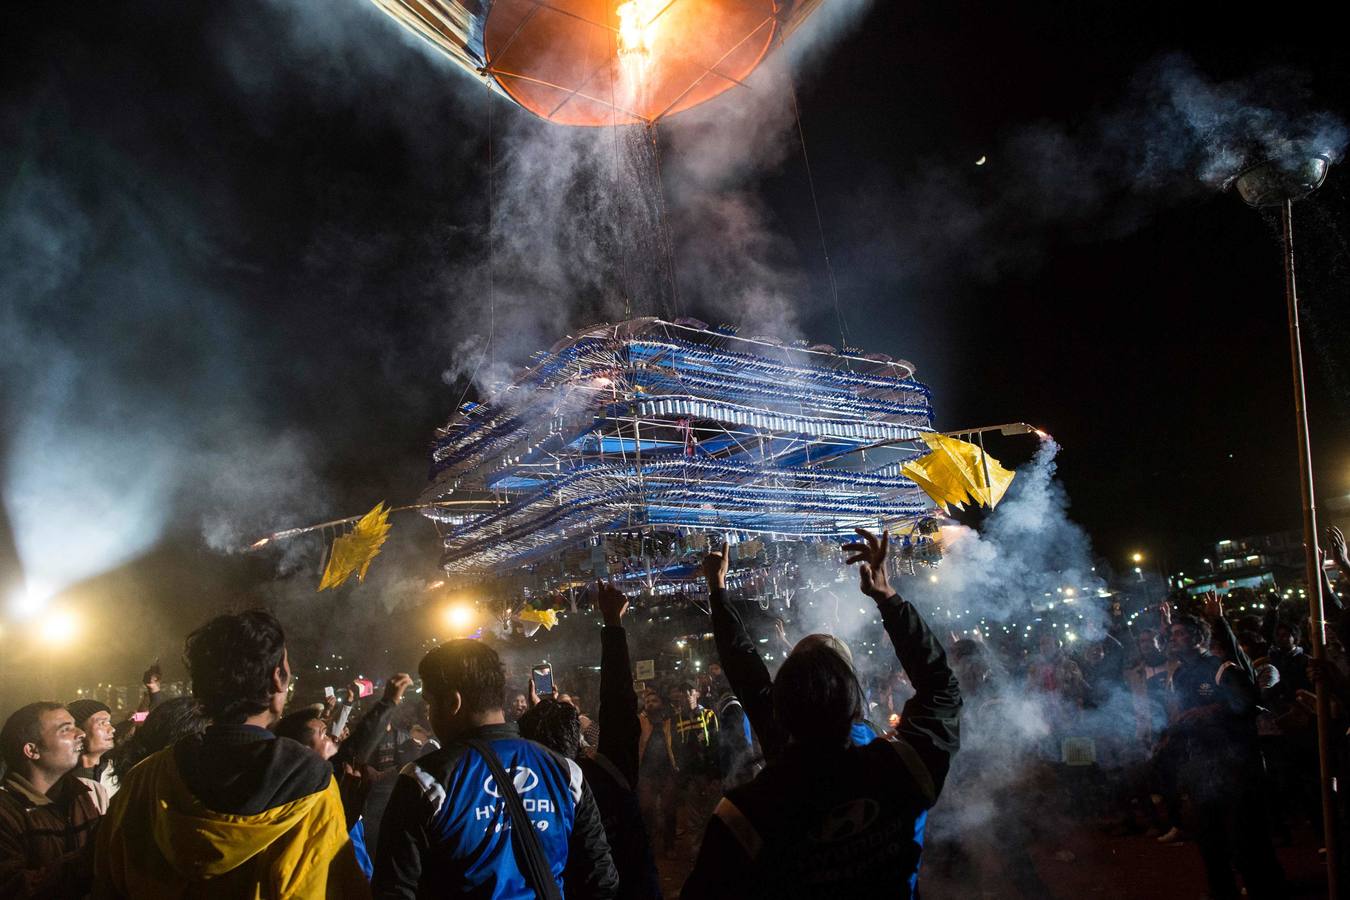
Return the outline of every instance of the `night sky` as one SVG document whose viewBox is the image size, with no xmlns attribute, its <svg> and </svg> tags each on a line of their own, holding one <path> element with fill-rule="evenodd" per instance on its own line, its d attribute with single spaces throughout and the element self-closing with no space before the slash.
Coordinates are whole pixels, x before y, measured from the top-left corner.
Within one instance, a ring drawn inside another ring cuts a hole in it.
<svg viewBox="0 0 1350 900">
<path fill-rule="evenodd" d="M 229 598 L 277 599 L 313 585 L 320 544 L 247 559 L 215 550 L 278 527 L 360 512 L 382 499 L 410 502 L 424 485 L 429 438 L 465 390 L 466 350 L 483 330 L 489 101 L 499 178 L 509 175 L 511 143 L 541 126 L 410 41 L 362 2 L 189 4 L 147 1 L 82 5 L 65 18 L 9 4 L 0 27 L 0 284 L 2 457 L 12 535 L 43 516 L 78 558 L 84 529 L 137 533 L 136 547 L 83 588 L 104 613 L 107 663 L 174 653 L 184 631 Z M 1294 117 L 1312 109 L 1350 119 L 1346 55 L 1326 29 L 1278 19 L 1222 19 L 1187 4 L 878 4 L 797 77 L 801 118 L 850 342 L 911 360 L 933 388 L 941 429 L 1024 420 L 1053 432 L 1073 516 L 1114 566 L 1140 548 L 1181 568 L 1219 538 L 1299 527 L 1279 234 L 1275 220 L 1205 186 L 1184 166 L 1147 183 L 1127 166 L 1133 134 L 1154 140 L 1150 74 L 1180 66 L 1216 84 L 1251 83 L 1254 97 Z M 1321 499 L 1350 493 L 1350 372 L 1345 171 L 1335 167 L 1324 189 L 1296 208 L 1313 438 Z M 839 336 L 796 131 L 775 159 L 736 180 L 762 214 L 769 257 L 790 276 L 801 334 L 837 344 Z M 38 508 L 15 496 L 13 472 L 34 464 L 34 446 L 78 460 L 89 481 L 70 482 L 61 504 Z M 107 523 L 85 493 L 108 458 L 154 482 L 144 513 Z M 407 518 L 386 562 L 404 579 L 432 579 L 437 551 L 429 525 Z M 304 600 L 314 631 L 351 629 L 371 615 L 364 593 Z M 604 306 L 579 297 L 538 296 L 533 335 L 591 322 Z M 688 311 L 714 323 L 733 317 L 710 291 L 682 285 Z M 1009 464 L 1024 461 L 1033 448 L 1010 440 L 996 448 Z M 682 275 L 698 266 L 695 247 L 677 244 Z M 679 135 L 665 149 L 679 166 Z"/>
</svg>

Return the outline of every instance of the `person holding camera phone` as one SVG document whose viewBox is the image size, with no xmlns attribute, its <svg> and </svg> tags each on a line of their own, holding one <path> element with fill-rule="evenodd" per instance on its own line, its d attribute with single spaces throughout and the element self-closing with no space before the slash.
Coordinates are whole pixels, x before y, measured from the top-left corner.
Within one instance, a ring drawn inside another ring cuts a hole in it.
<svg viewBox="0 0 1350 900">
<path fill-rule="evenodd" d="M 599 737 L 590 756 L 583 752 L 584 718 L 573 705 L 546 696 L 536 702 L 519 721 L 521 735 L 535 741 L 576 762 L 592 789 L 619 878 L 620 900 L 661 900 L 660 883 L 637 796 L 640 725 L 636 697 L 632 689 L 632 667 L 622 618 L 630 606 L 626 597 L 614 587 L 597 581 L 593 601 L 602 614 Z"/>
<path fill-rule="evenodd" d="M 1218 899 L 1239 897 L 1234 870 L 1240 871 L 1249 897 L 1284 897 L 1284 875 L 1274 850 L 1261 794 L 1265 776 L 1257 739 L 1256 720 L 1260 698 L 1254 668 L 1240 647 L 1223 613 L 1221 600 L 1212 591 L 1204 599 L 1205 619 L 1185 614 L 1173 618 L 1168 630 L 1170 648 L 1181 663 L 1172 678 L 1170 721 L 1160 740 L 1159 752 L 1174 755 L 1177 784 L 1191 796 L 1197 822 L 1195 837 L 1207 875 L 1210 895 Z M 1227 660 L 1210 653 L 1211 633 Z"/>
</svg>

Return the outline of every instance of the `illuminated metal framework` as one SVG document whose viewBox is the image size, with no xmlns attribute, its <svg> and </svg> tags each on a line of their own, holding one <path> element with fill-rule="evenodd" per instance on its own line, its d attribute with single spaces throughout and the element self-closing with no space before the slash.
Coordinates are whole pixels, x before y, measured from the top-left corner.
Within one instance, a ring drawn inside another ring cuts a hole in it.
<svg viewBox="0 0 1350 900">
<path fill-rule="evenodd" d="M 933 516 L 932 504 L 912 481 L 900 474 L 900 464 L 925 452 L 917 437 L 932 430 L 930 393 L 904 361 L 821 345 L 785 345 L 766 337 L 744 338 L 690 319 L 667 321 L 649 318 L 592 327 L 537 355 L 533 365 L 488 403 L 466 403 L 436 436 L 430 485 L 420 500 L 425 505 L 457 500 L 464 505 L 423 507 L 442 532 L 445 571 L 464 576 L 508 575 L 559 586 L 598 576 L 640 579 L 652 590 L 694 575 L 710 535 L 729 534 L 744 562 L 757 553 L 769 561 L 785 558 L 783 544 L 826 543 L 825 553 L 859 527 L 902 527 Z M 919 563 L 936 560 L 937 549 L 917 532 L 900 540 L 902 557 Z"/>
</svg>

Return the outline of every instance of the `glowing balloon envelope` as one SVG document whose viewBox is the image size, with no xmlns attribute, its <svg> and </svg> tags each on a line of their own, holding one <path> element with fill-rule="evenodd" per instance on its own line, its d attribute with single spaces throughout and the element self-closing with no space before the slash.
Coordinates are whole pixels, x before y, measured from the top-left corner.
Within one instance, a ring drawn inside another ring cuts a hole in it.
<svg viewBox="0 0 1350 900">
<path fill-rule="evenodd" d="M 410 30 L 429 40 L 460 67 L 488 82 L 521 106 L 550 121 L 570 125 L 649 124 L 707 101 L 744 82 L 772 49 L 815 10 L 820 0 L 491 0 L 371 0 Z"/>
</svg>

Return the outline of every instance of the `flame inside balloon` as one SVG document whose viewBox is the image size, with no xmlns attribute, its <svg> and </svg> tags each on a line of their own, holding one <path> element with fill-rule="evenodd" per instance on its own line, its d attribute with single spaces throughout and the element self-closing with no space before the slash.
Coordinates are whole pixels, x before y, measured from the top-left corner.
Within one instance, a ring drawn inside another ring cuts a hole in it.
<svg viewBox="0 0 1350 900">
<path fill-rule="evenodd" d="M 664 8 L 664 0 L 628 0 L 618 6 L 616 12 L 619 20 L 618 37 L 619 55 L 624 56 L 634 54 L 649 55 L 658 27 L 659 18 Z"/>
</svg>

